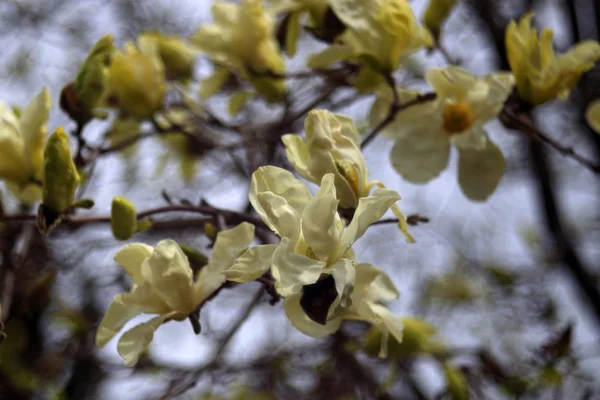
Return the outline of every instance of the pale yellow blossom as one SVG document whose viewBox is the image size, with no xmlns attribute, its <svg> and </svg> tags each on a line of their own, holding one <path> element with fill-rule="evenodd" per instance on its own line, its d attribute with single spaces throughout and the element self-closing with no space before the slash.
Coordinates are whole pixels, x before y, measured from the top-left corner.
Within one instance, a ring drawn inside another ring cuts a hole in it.
<svg viewBox="0 0 600 400">
<path fill-rule="evenodd" d="M 219 65 L 215 72 L 216 76 L 208 79 L 212 90 L 205 89 L 200 91 L 210 94 L 216 92 L 226 81 L 230 72 L 237 74 L 243 79 L 249 81 L 256 89 L 260 93 L 270 100 L 278 100 L 285 92 L 285 82 L 281 79 L 277 79 L 263 75 L 269 73 L 284 74 L 284 61 L 275 37 L 273 16 L 265 10 L 261 0 L 242 0 L 240 4 L 217 1 L 212 5 L 213 24 L 201 26 L 191 37 L 190 41 Z"/>
<path fill-rule="evenodd" d="M 96 345 L 102 347 L 116 335 L 128 321 L 140 314 L 151 314 L 158 315 L 150 320 L 134 327 L 123 334 L 119 340 L 117 349 L 127 366 L 134 366 L 151 341 L 154 333 L 162 324 L 170 320 L 182 321 L 197 310 L 225 281 L 224 271 L 233 264 L 233 260 L 248 247 L 254 236 L 254 226 L 247 223 L 242 223 L 236 227 L 218 234 L 209 263 L 200 270 L 195 278 L 186 255 L 177 243 L 172 240 L 162 240 L 154 248 L 140 242 L 123 246 L 115 256 L 115 261 L 121 265 L 134 282 L 130 292 L 116 295 L 105 314 L 96 333 Z"/>
<path fill-rule="evenodd" d="M 227 279 L 240 282 L 256 279 L 270 268 L 275 281 L 275 288 L 281 296 L 286 297 L 285 303 L 300 302 L 305 286 L 333 277 L 333 285 L 328 290 L 336 290 L 319 323 L 321 336 L 335 331 L 339 325 L 337 317 L 342 310 L 350 306 L 350 296 L 354 282 L 354 264 L 351 248 L 352 244 L 364 234 L 370 224 L 378 220 L 400 197 L 392 190 L 378 189 L 371 196 L 361 198 L 352 220 L 346 229 L 337 211 L 339 201 L 336 197 L 333 174 L 324 174 L 318 193 L 313 197 L 306 186 L 288 171 L 275 167 L 268 166 L 260 168 L 253 174 L 249 196 L 251 202 L 263 221 L 282 239 L 278 245 L 265 245 L 252 247 L 241 256 L 227 272 Z"/>
<path fill-rule="evenodd" d="M 503 155 L 496 145 L 489 139 L 482 125 L 497 117 L 513 87 L 514 79 L 510 73 L 496 73 L 483 77 L 477 77 L 458 67 L 448 67 L 443 69 L 433 68 L 426 72 L 426 79 L 437 95 L 437 99 L 411 106 L 405 110 L 398 112 L 392 123 L 388 124 L 381 133 L 397 141 L 391 152 L 392 164 L 396 171 L 406 179 L 415 183 L 426 183 L 439 175 L 448 165 L 451 144 L 455 145 L 459 153 L 458 180 L 463 193 L 470 199 L 476 201 L 484 201 L 493 193 L 504 173 L 505 163 Z M 373 106 L 370 117 L 372 125 L 376 125 L 386 117 L 392 100 L 391 93 L 383 91 Z M 415 91 L 399 90 L 400 103 L 405 103 L 414 99 L 420 94 Z"/>
<path fill-rule="evenodd" d="M 554 53 L 553 44 L 553 32 L 549 29 L 544 29 L 539 37 L 536 29 L 532 27 L 533 14 L 528 13 L 517 23 L 513 20 L 506 29 L 506 48 L 508 60 L 516 80 L 516 87 L 521 97 L 532 105 L 537 106 L 558 97 L 563 100 L 568 96 L 570 90 L 579 80 L 583 73 L 593 68 L 595 62 L 600 60 L 600 43 L 591 40 L 580 42 L 566 53 L 558 56 Z"/>
<path fill-rule="evenodd" d="M 10 190 L 19 200 L 27 204 L 32 204 L 42 199 L 43 163 L 43 153 L 46 139 L 47 123 L 51 106 L 51 101 L 49 91 L 45 88 L 34 97 L 34 99 L 19 113 L 0 101 L 0 146 L 2 154 L 0 158 L 0 177 L 7 185 Z"/>
</svg>

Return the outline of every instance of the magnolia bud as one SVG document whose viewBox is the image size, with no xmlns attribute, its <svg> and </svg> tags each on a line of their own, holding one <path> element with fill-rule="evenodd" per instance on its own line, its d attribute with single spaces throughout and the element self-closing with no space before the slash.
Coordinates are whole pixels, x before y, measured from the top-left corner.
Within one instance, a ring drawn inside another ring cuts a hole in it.
<svg viewBox="0 0 600 400">
<path fill-rule="evenodd" d="M 44 173 L 43 202 L 38 210 L 38 217 L 37 221 L 38 227 L 42 233 L 46 234 L 59 222 L 62 214 L 72 206 L 76 189 L 80 182 L 80 178 L 75 165 L 70 151 L 67 134 L 63 128 L 59 126 L 54 132 L 47 141 L 44 151 Z"/>
<path fill-rule="evenodd" d="M 192 77 L 193 69 L 197 51 L 188 43 L 183 39 L 174 35 L 168 35 L 152 32 L 143 34 L 139 38 L 140 41 L 151 41 L 156 45 L 159 55 L 165 67 L 165 71 L 167 79 L 172 80 L 177 80 L 185 82 Z"/>
<path fill-rule="evenodd" d="M 134 205 L 125 198 L 117 196 L 112 200 L 111 215 L 111 228 L 114 236 L 119 240 L 128 240 L 137 230 L 137 213 Z"/>
</svg>

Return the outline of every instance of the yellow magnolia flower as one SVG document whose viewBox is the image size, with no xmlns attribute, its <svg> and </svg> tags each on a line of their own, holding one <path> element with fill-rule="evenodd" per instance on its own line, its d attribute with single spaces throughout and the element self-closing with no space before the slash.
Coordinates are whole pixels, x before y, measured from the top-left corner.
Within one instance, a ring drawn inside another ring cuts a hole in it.
<svg viewBox="0 0 600 400">
<path fill-rule="evenodd" d="M 175 35 L 169 35 L 156 32 L 148 32 L 141 35 L 138 39 L 141 42 L 150 42 L 157 46 L 158 53 L 164 65 L 167 79 L 172 80 L 177 80 L 185 82 L 191 78 L 195 61 L 198 51 L 189 43 L 184 39 Z"/>
<path fill-rule="evenodd" d="M 595 41 L 585 41 L 580 43 L 561 56 L 556 56 L 553 49 L 553 32 L 549 29 L 544 29 L 539 37 L 536 29 L 530 25 L 534 14 L 528 13 L 517 24 L 514 20 L 508 25 L 505 36 L 508 61 L 516 79 L 516 86 L 520 96 L 534 106 L 540 105 L 557 97 L 564 100 L 568 95 L 570 90 L 578 81 L 583 73 L 593 68 L 595 62 L 600 60 L 600 44 Z"/>
<path fill-rule="evenodd" d="M 427 6 L 423 19 L 424 24 L 434 36 L 438 40 L 440 35 L 442 26 L 456 4 L 458 0 L 430 0 Z"/>
<path fill-rule="evenodd" d="M 437 100 L 414 105 L 396 114 L 395 119 L 380 132 L 397 141 L 391 152 L 392 165 L 399 174 L 409 181 L 420 184 L 425 183 L 438 176 L 448 165 L 451 144 L 454 144 L 459 152 L 458 178 L 461 189 L 468 198 L 475 201 L 484 201 L 493 193 L 504 173 L 505 163 L 503 155 L 496 145 L 489 139 L 483 125 L 497 116 L 501 110 L 504 102 L 512 90 L 514 79 L 510 73 L 496 73 L 483 77 L 477 77 L 458 67 L 449 67 L 442 69 L 432 68 L 427 71 L 426 79 L 437 94 Z M 373 127 L 386 117 L 392 100 L 391 93 L 384 91 L 374 103 L 370 116 Z M 417 98 L 418 91 L 399 90 L 401 104 Z"/>
<path fill-rule="evenodd" d="M 402 58 L 424 46 L 432 46 L 433 39 L 430 33 L 418 23 L 407 0 L 330 0 L 331 8 L 348 29 L 339 38 L 340 43 L 332 46 L 320 53 L 311 57 L 309 61 L 309 67 L 323 67 L 334 62 L 356 57 L 360 57 L 375 71 L 390 73 L 396 69 Z"/>
<path fill-rule="evenodd" d="M 325 174 L 333 173 L 335 178 L 335 188 L 341 207 L 355 209 L 358 205 L 360 199 L 369 195 L 370 190 L 375 186 L 384 187 L 382 183 L 377 181 L 369 181 L 368 174 L 363 155 L 360 149 L 360 137 L 351 119 L 347 117 L 324 110 L 312 110 L 305 120 L 306 141 L 299 135 L 289 134 L 281 137 L 286 149 L 286 155 L 297 172 L 305 179 L 318 184 Z M 395 205 L 392 209 L 401 222 L 400 227 L 410 241 L 414 241 L 408 233 L 404 216 Z"/>
<path fill-rule="evenodd" d="M 195 279 L 187 257 L 177 243 L 171 240 L 160 241 L 155 248 L 141 243 L 136 243 L 123 246 L 115 256 L 115 261 L 121 265 L 134 282 L 130 292 L 116 295 L 105 314 L 96 333 L 96 345 L 101 348 L 116 335 L 129 320 L 140 314 L 159 314 L 152 319 L 136 326 L 124 333 L 119 340 L 117 348 L 127 366 L 134 366 L 151 341 L 155 331 L 162 324 L 170 320 L 182 321 L 186 319 L 224 283 L 225 279 L 223 272 L 232 264 L 235 257 L 248 247 L 254 236 L 254 226 L 247 223 L 243 223 L 232 229 L 220 232 L 217 238 L 208 264 L 201 269 Z"/>
<path fill-rule="evenodd" d="M 265 166 L 253 173 L 249 196 L 250 201 L 262 219 L 282 239 L 278 245 L 265 245 L 252 247 L 239 257 L 226 274 L 228 280 L 242 282 L 257 279 L 270 268 L 275 281 L 275 288 L 281 296 L 286 297 L 285 304 L 309 301 L 308 285 L 322 286 L 323 295 L 328 299 L 321 299 L 321 307 L 305 318 L 311 318 L 321 324 L 323 335 L 335 331 L 339 325 L 338 314 L 350 305 L 350 294 L 354 285 L 354 264 L 351 245 L 363 235 L 369 226 L 376 221 L 400 198 L 393 190 L 378 189 L 371 196 L 361 198 L 352 220 L 346 229 L 337 211 L 339 201 L 336 197 L 333 174 L 324 175 L 318 192 L 313 198 L 305 184 L 298 180 L 288 171 L 275 167 Z"/>
<path fill-rule="evenodd" d="M 284 60 L 274 36 L 274 26 L 273 17 L 265 11 L 261 0 L 242 0 L 240 4 L 217 2 L 211 7 L 215 24 L 200 27 L 191 37 L 191 42 L 204 52 L 217 64 L 222 67 L 216 69 L 215 76 L 207 80 L 211 86 L 211 90 L 205 89 L 206 93 L 216 92 L 225 82 L 231 72 L 238 74 L 244 79 L 249 81 L 256 89 L 260 93 L 270 100 L 277 100 L 285 93 L 285 82 L 281 79 L 276 79 L 259 74 L 270 72 L 280 74 L 284 73 Z"/>
<path fill-rule="evenodd" d="M 4 103 L 0 101 L 0 146 L 2 154 L 0 158 L 0 179 L 4 180 L 12 193 L 21 201 L 27 204 L 32 204 L 42 199 L 43 163 L 43 154 L 51 101 L 49 91 L 44 87 L 34 98 L 19 114 Z"/>
<path fill-rule="evenodd" d="M 585 115 L 587 121 L 589 125 L 595 132 L 600 133 L 600 100 L 596 100 L 590 104 L 587 109 Z"/>
<path fill-rule="evenodd" d="M 132 43 L 126 43 L 124 50 L 115 52 L 108 72 L 107 89 L 109 103 L 125 111 L 135 117 L 142 118 L 150 117 L 153 113 L 161 108 L 166 87 L 164 67 L 155 44 L 147 40 L 141 40 L 137 47 Z"/>
</svg>

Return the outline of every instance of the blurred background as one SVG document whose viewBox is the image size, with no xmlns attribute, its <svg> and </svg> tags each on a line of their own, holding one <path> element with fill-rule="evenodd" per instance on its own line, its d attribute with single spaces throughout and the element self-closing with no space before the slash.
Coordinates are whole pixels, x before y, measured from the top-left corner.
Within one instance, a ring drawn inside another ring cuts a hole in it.
<svg viewBox="0 0 600 400">
<path fill-rule="evenodd" d="M 484 203 L 472 203 L 463 196 L 456 181 L 456 153 L 446 171 L 427 185 L 414 185 L 402 180 L 393 170 L 387 156 L 394 142 L 380 136 L 364 151 L 370 175 L 403 195 L 400 204 L 405 213 L 426 218 L 411 229 L 418 243 L 407 245 L 393 224 L 374 227 L 355 245 L 356 259 L 383 267 L 402 293 L 400 299 L 389 306 L 396 314 L 426 320 L 436 331 L 419 327 L 406 346 L 384 361 L 361 350 L 360 339 L 366 327 L 349 323 L 332 338 L 314 339 L 299 333 L 288 321 L 279 302 L 273 306 L 259 283 L 249 283 L 225 289 L 201 311 L 202 334 L 195 336 L 187 321 L 167 323 L 156 332 L 149 354 L 133 369 L 124 367 L 116 351 L 116 339 L 100 351 L 94 345 L 95 328 L 114 294 L 128 290 L 131 282 L 112 258 L 122 244 L 114 239 L 107 223 L 64 226 L 45 239 L 34 232 L 32 223 L 8 225 L 0 232 L 3 287 L 16 250 L 23 263 L 15 275 L 10 324 L 5 321 L 7 338 L 0 350 L 0 399 L 219 399 L 223 398 L 286 399 L 436 399 L 443 398 L 506 399 L 511 398 L 600 399 L 600 247 L 600 177 L 557 151 L 506 128 L 496 120 L 486 127 L 507 158 L 507 171 L 495 193 Z M 74 77 L 93 44 L 105 33 L 111 33 L 119 45 L 145 31 L 155 30 L 187 37 L 210 19 L 211 0 L 80 1 L 68 0 L 0 0 L 0 99 L 22 107 L 44 86 L 49 87 L 54 105 L 49 126 L 74 130 L 74 123 L 58 108 L 60 91 Z M 181 156 L 154 137 L 139 141 L 127 154 L 114 152 L 95 163 L 84 191 L 97 205 L 81 215 L 108 216 L 113 196 L 125 196 L 141 211 L 175 202 L 204 200 L 222 209 L 245 210 L 250 170 L 239 166 L 240 153 L 220 149 L 196 154 L 193 178 L 186 182 L 181 175 Z M 561 53 L 580 40 L 600 38 L 600 4 L 594 0 L 460 0 L 444 27 L 441 43 L 450 60 L 479 75 L 508 68 L 504 51 L 504 28 L 527 10 L 535 11 L 536 25 L 554 29 L 556 51 Z M 555 101 L 535 109 L 534 117 L 538 127 L 550 137 L 590 159 L 600 159 L 600 136 L 586 127 L 583 115 L 588 103 L 600 96 L 600 68 L 599 64 L 584 77 L 566 102 Z M 130 239 L 152 245 L 169 237 L 208 254 L 211 241 L 203 231 L 204 220 L 177 213 L 157 218 L 155 227 Z M 351 89 L 342 87 L 318 105 L 353 117 L 359 127 L 365 126 L 373 96 L 359 96 Z M 421 75 L 428 67 L 448 65 L 448 58 L 438 51 L 416 53 L 397 79 L 407 87 L 426 88 Z M 322 85 L 322 77 L 309 81 L 288 81 L 288 87 L 298 104 L 308 104 Z M 324 46 L 306 34 L 302 36 L 297 57 L 287 61 L 287 71 L 304 71 L 305 57 Z M 248 104 L 237 120 L 255 125 L 268 120 L 274 111 L 264 104 Z M 85 136 L 89 143 L 104 143 L 111 122 L 97 120 L 86 127 Z M 209 102 L 216 115 L 228 119 L 226 97 L 218 95 Z M 210 74 L 212 65 L 200 56 L 194 72 L 198 82 Z M 5 214 L 20 212 L 6 189 L 0 187 Z M 25 252 L 18 249 L 24 233 L 35 236 Z M 413 0 L 414 13 L 421 17 L 427 1 Z M 456 390 L 455 375 L 468 384 L 468 391 Z M 301 133 L 304 125 L 298 120 L 289 131 Z M 441 361 L 451 361 L 452 371 L 445 370 Z M 443 353 L 432 351 L 443 344 Z"/>
</svg>

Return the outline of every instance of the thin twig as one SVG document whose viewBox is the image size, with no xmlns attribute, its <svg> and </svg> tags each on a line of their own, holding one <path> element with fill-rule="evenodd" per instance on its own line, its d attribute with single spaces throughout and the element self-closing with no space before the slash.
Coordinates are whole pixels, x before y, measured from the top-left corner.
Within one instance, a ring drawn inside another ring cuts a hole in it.
<svg viewBox="0 0 600 400">
<path fill-rule="evenodd" d="M 546 135 L 534 126 L 528 121 L 518 115 L 507 107 L 505 107 L 501 113 L 501 118 L 509 128 L 523 132 L 533 139 L 546 143 L 562 154 L 575 160 L 596 174 L 600 174 L 600 162 L 596 162 L 588 159 L 578 154 L 570 147 L 565 146 L 549 136 Z"/>
</svg>

